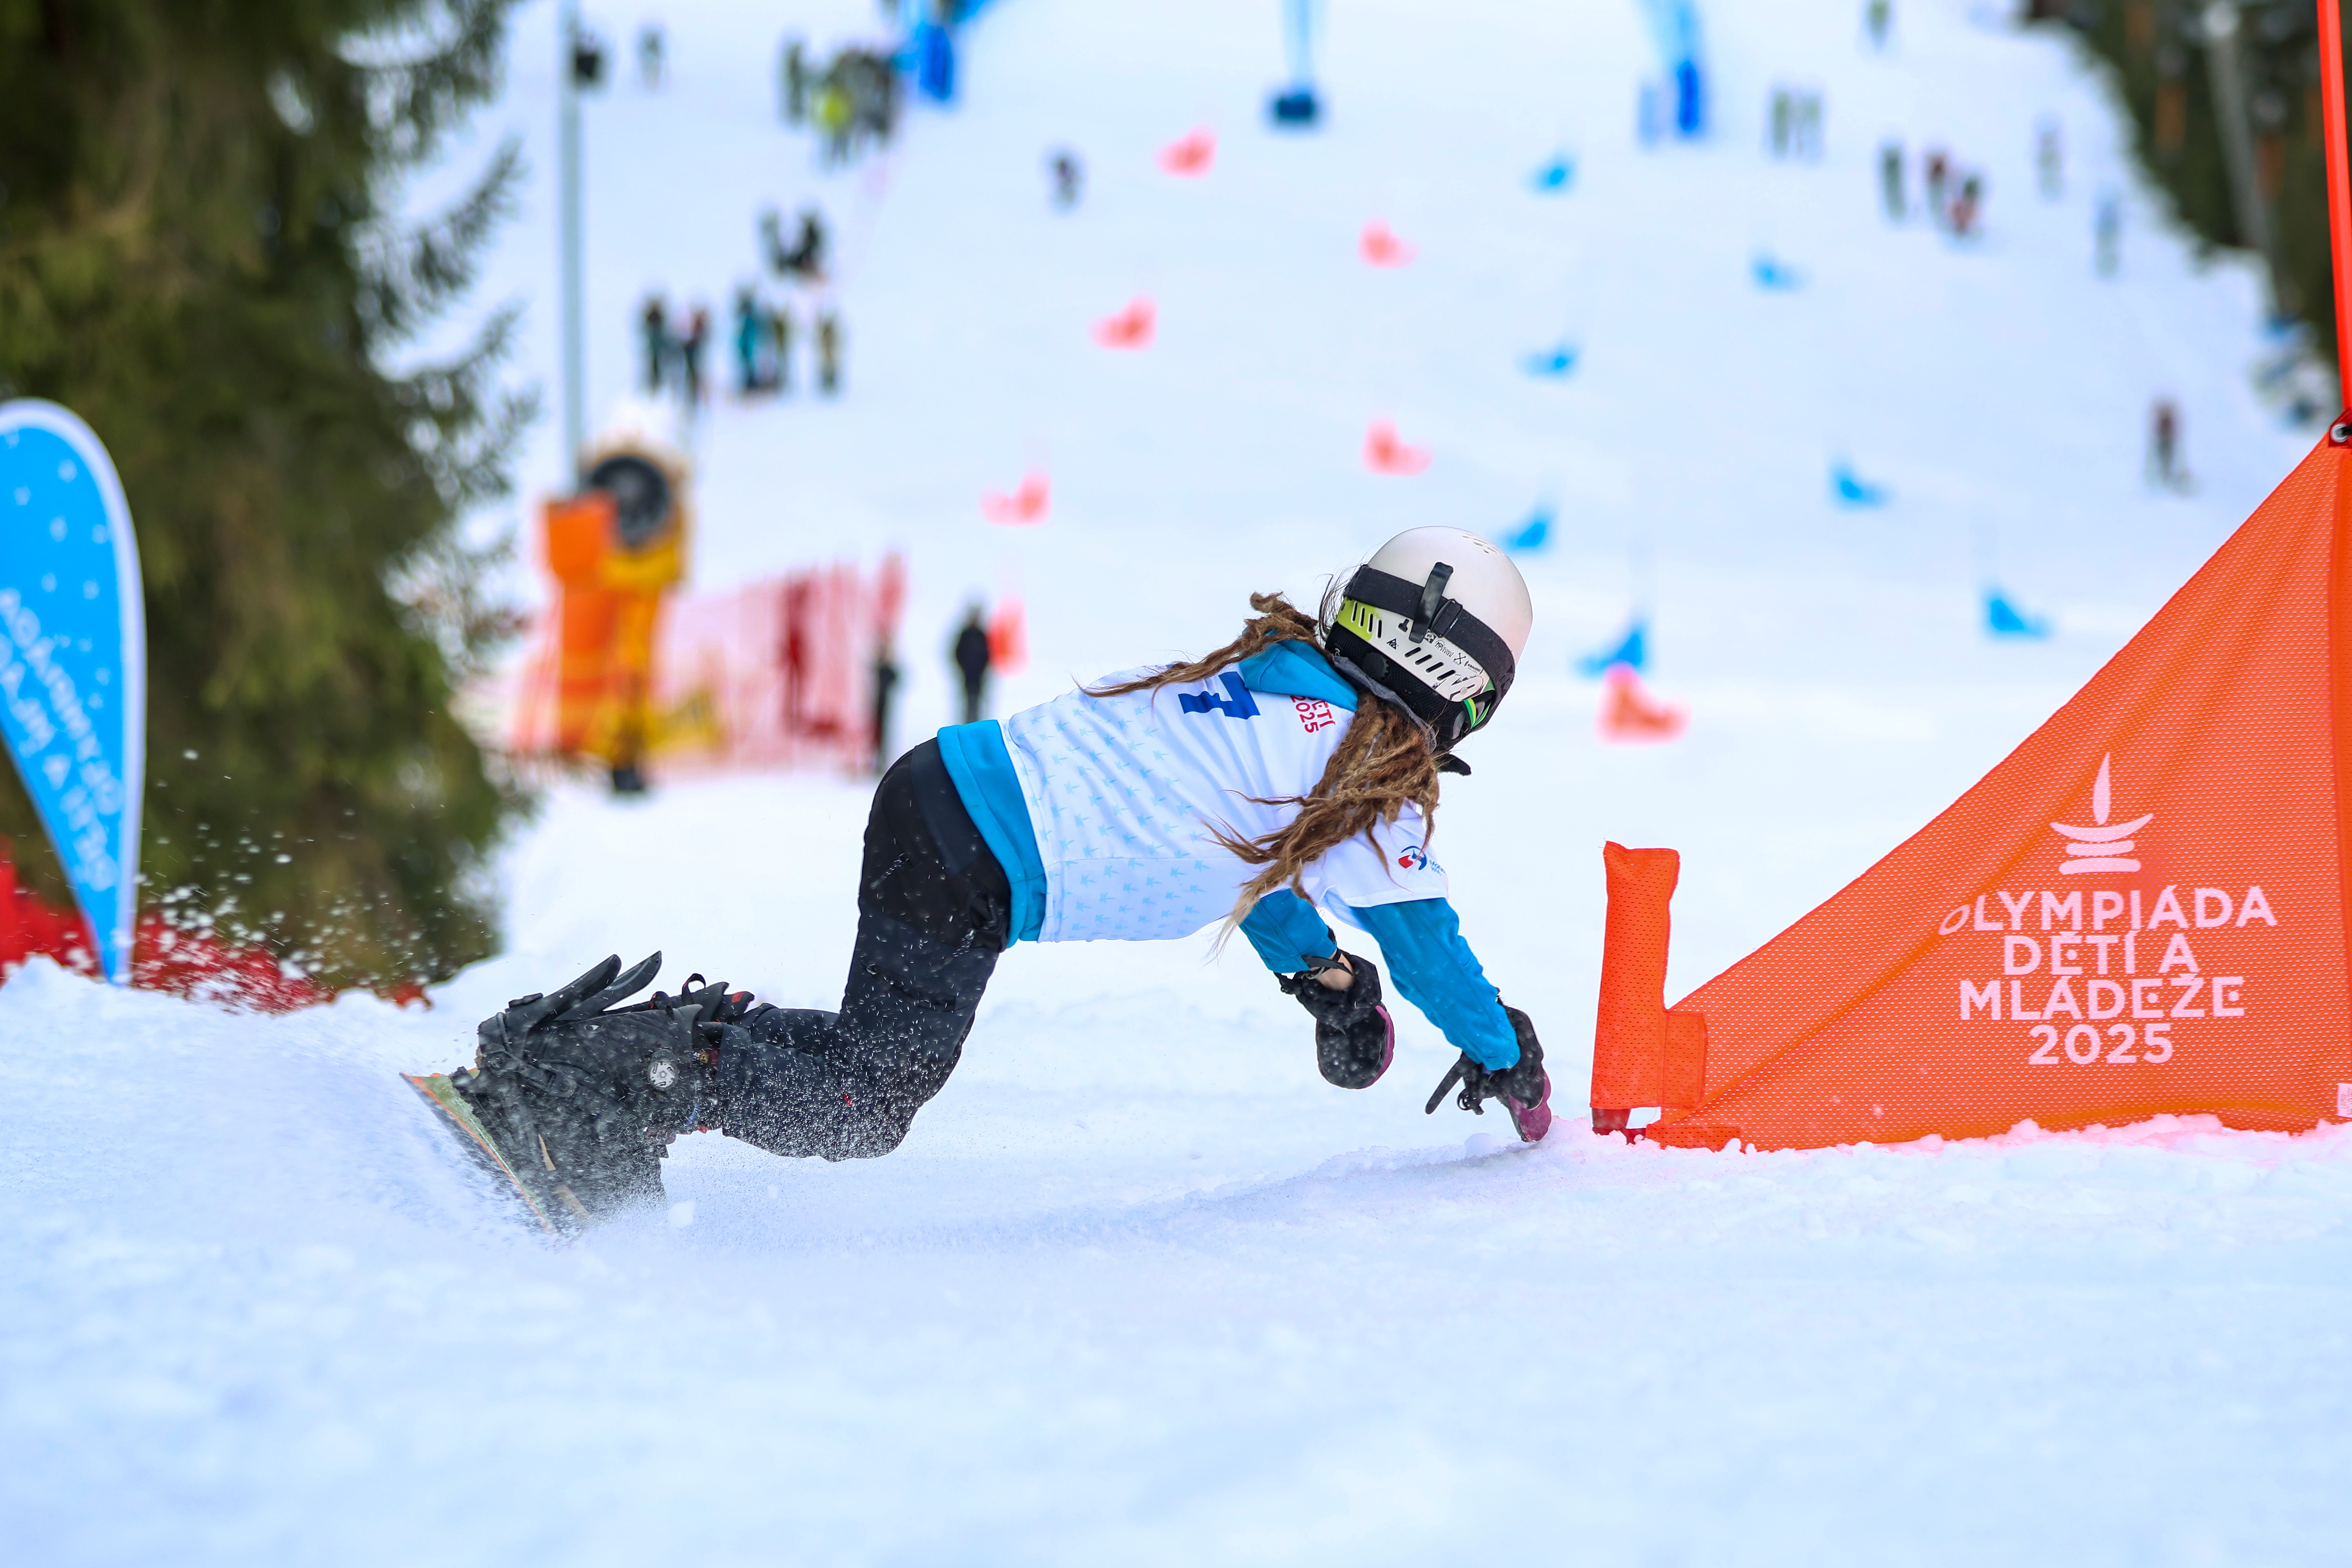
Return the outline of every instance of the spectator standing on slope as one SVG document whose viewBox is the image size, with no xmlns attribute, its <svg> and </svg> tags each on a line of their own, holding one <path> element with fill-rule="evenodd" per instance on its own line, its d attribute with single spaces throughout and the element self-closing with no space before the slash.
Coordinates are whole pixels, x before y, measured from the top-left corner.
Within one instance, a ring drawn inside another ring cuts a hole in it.
<svg viewBox="0 0 2352 1568">
<path fill-rule="evenodd" d="M 798 125 L 806 119 L 809 76 L 803 40 L 796 37 L 786 40 L 780 67 L 780 82 L 782 116 L 787 124 Z"/>
<path fill-rule="evenodd" d="M 2158 397 L 2152 405 L 2147 472 L 2148 479 L 2176 492 L 2186 493 L 2194 484 L 2180 458 L 2181 419 L 2176 402 L 2168 397 Z"/>
<path fill-rule="evenodd" d="M 2118 269 L 2120 236 L 2122 217 L 2120 198 L 2114 190 L 2102 191 L 2096 205 L 2095 220 L 2095 269 L 2100 277 L 2113 277 Z"/>
<path fill-rule="evenodd" d="M 891 640 L 886 635 L 877 648 L 872 668 L 874 771 L 878 776 L 885 771 L 893 755 L 889 742 L 890 716 L 895 689 L 901 678 Z"/>
<path fill-rule="evenodd" d="M 679 1133 L 709 1127 L 782 1156 L 856 1160 L 889 1154 L 954 1070 L 999 958 L 1020 942 L 1170 941 L 1211 928 L 1239 932 L 1311 1020 L 1318 1069 L 1334 1088 L 1369 1089 L 1391 1066 L 1395 1038 L 1379 964 L 1340 948 L 1327 916 L 1376 939 L 1396 986 L 1459 1052 L 1425 1110 L 1453 1095 L 1465 1111 L 1496 1104 L 1523 1142 L 1542 1140 L 1552 1122 L 1543 1051 L 1529 1016 L 1506 1005 L 1461 932 L 1444 871 L 1427 853 L 1442 774 L 1467 773 L 1454 748 L 1490 721 L 1507 693 L 1533 621 L 1528 588 L 1500 549 L 1460 530 L 1428 527 L 1398 535 L 1347 577 L 1328 623 L 1262 593 L 1238 637 L 1197 661 L 1123 670 L 1005 720 L 949 728 L 897 760 L 869 808 L 849 976 L 836 1010 L 775 1008 L 717 984 L 625 1009 L 616 1005 L 653 980 L 657 957 L 623 974 L 611 957 L 547 998 L 534 994 L 480 1024 L 476 1067 L 447 1075 L 502 1166 L 567 1226 L 661 1201 L 660 1158 Z"/>
<path fill-rule="evenodd" d="M 1967 238 L 1975 237 L 1981 215 L 1984 184 L 1981 174 L 1970 170 L 1962 176 L 1958 193 L 1949 205 L 1949 227 L 1956 237 Z"/>
<path fill-rule="evenodd" d="M 766 380 L 760 364 L 761 353 L 765 344 L 765 322 L 752 289 L 748 285 L 740 287 L 735 298 L 733 342 L 738 364 L 740 395 L 746 399 L 764 389 Z"/>
<path fill-rule="evenodd" d="M 968 607 L 966 617 L 951 645 L 951 658 L 959 671 L 964 700 L 964 724 L 980 722 L 982 713 L 986 685 L 992 664 L 992 651 L 981 605 L 975 602 Z"/>
<path fill-rule="evenodd" d="M 1879 155 L 1879 170 L 1882 198 L 1886 216 L 1891 222 L 1902 222 L 1907 216 L 1907 194 L 1906 188 L 1904 150 L 1899 141 L 1889 140 L 1882 144 Z"/>
<path fill-rule="evenodd" d="M 657 395 L 663 388 L 665 367 L 672 350 L 665 301 L 657 291 L 647 296 L 640 314 L 640 331 L 645 367 L 645 389 L 648 395 Z"/>
<path fill-rule="evenodd" d="M 682 369 L 683 395 L 689 408 L 698 408 L 704 397 L 703 362 L 702 357 L 709 337 L 709 316 L 706 307 L 697 304 L 691 311 L 688 330 L 679 343 Z"/>
<path fill-rule="evenodd" d="M 1867 0 L 1864 11 L 1865 26 L 1873 47 L 1883 52 L 1888 46 L 1893 19 L 1893 0 Z"/>
<path fill-rule="evenodd" d="M 1057 210 L 1067 211 L 1078 205 L 1083 190 L 1084 170 L 1076 153 L 1068 148 L 1058 148 L 1049 156 L 1048 164 L 1053 204 Z"/>
<path fill-rule="evenodd" d="M 790 391 L 790 360 L 793 324 L 789 304 L 780 303 L 765 319 L 771 341 L 770 390 L 780 396 Z"/>
<path fill-rule="evenodd" d="M 837 394 L 840 381 L 842 331 L 837 315 L 830 306 L 820 309 L 814 326 L 817 362 L 816 374 L 817 388 L 822 395 L 829 397 Z"/>
<path fill-rule="evenodd" d="M 666 59 L 666 36 L 660 23 L 649 22 L 641 26 L 637 37 L 637 57 L 642 88 L 647 91 L 657 90 L 663 83 Z"/>
<path fill-rule="evenodd" d="M 2061 126 L 2054 118 L 2044 117 L 2037 126 L 2036 165 L 2040 193 L 2045 200 L 2058 200 L 2063 195 L 2063 158 Z"/>
</svg>

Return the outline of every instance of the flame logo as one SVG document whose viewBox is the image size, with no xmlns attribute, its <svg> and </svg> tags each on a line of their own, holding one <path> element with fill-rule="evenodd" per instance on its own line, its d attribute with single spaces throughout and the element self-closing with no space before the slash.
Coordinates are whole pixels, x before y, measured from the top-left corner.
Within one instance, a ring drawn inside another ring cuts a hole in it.
<svg viewBox="0 0 2352 1568">
<path fill-rule="evenodd" d="M 2069 840 L 2066 849 L 2068 859 L 2059 867 L 2063 875 L 2105 872 L 2133 872 L 2141 869 L 2140 860 L 2130 857 L 2135 845 L 2132 836 L 2154 819 L 2152 812 L 2121 824 L 2108 824 L 2111 804 L 2111 755 L 2104 755 L 2094 784 L 2092 804 L 2095 826 L 2081 826 L 2053 821 L 2052 828 Z"/>
</svg>

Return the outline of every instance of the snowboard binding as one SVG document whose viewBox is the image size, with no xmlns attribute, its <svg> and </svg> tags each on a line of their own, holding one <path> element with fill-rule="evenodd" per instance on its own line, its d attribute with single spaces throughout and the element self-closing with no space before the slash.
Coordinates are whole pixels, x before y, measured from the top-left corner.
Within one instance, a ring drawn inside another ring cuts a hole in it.
<svg viewBox="0 0 2352 1568">
<path fill-rule="evenodd" d="M 552 1232 L 575 1232 L 633 1206 L 657 1205 L 664 1199 L 658 1163 L 677 1135 L 717 1122 L 717 1052 L 725 1029 L 760 1009 L 751 997 L 691 976 L 681 994 L 619 1005 L 651 981 L 663 961 L 658 952 L 625 972 L 612 955 L 553 994 L 520 997 L 479 1025 L 475 1067 L 408 1080 L 446 1117 L 469 1150 L 511 1184 L 540 1225 Z"/>
<path fill-rule="evenodd" d="M 1457 1102 L 1460 1108 L 1482 1116 L 1486 1100 L 1499 1100 L 1509 1115 L 1517 1136 L 1525 1142 L 1539 1142 L 1549 1131 L 1553 1118 L 1549 1103 L 1549 1079 L 1542 1065 L 1543 1055 L 1530 1019 L 1523 1011 L 1507 1005 L 1504 1010 L 1513 1025 L 1519 1047 L 1519 1060 L 1509 1068 L 1487 1069 L 1464 1052 L 1425 1104 L 1425 1114 L 1433 1114 L 1449 1092 L 1459 1086 Z"/>
<path fill-rule="evenodd" d="M 1393 1059 L 1394 1028 L 1384 1005 L 1378 968 L 1370 959 L 1336 952 L 1330 959 L 1307 971 L 1276 976 L 1284 992 L 1297 998 L 1315 1020 L 1318 1065 L 1323 1078 L 1337 1088 L 1355 1089 L 1369 1088 L 1383 1075 Z M 1342 991 L 1321 984 L 1318 975 L 1336 966 L 1354 974 L 1353 984 Z"/>
</svg>

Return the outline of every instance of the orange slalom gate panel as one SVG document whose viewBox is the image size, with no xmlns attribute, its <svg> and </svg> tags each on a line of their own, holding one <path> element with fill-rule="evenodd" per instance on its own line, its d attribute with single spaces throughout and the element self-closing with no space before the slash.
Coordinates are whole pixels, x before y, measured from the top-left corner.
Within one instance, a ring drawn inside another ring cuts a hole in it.
<svg viewBox="0 0 2352 1568">
<path fill-rule="evenodd" d="M 2352 732 L 2352 606 L 2345 448 L 2322 442 L 2128 644 L 2065 705 L 1960 799 L 1845 889 L 1679 1004 L 1706 1021 L 1706 1095 L 1696 1107 L 1665 1114 L 1644 1133 L 1666 1144 L 1721 1146 L 1733 1137 L 1767 1148 L 1997 1134 L 2027 1119 L 2051 1129 L 2206 1112 L 2236 1128 L 2296 1131 L 2352 1115 L 2352 1005 L 2347 1005 L 2347 810 L 2341 766 Z"/>
<path fill-rule="evenodd" d="M 1611 841 L 1602 849 L 1608 885 L 1604 952 L 1596 1023 L 1591 1103 L 1595 1109 L 1622 1111 L 1640 1107 L 1694 1107 L 1701 1101 L 1705 1084 L 1706 1034 L 1703 1016 L 1665 1008 L 1663 999 L 1670 938 L 1670 901 L 1679 877 L 1679 855 L 1667 848 L 1631 849 Z"/>
</svg>

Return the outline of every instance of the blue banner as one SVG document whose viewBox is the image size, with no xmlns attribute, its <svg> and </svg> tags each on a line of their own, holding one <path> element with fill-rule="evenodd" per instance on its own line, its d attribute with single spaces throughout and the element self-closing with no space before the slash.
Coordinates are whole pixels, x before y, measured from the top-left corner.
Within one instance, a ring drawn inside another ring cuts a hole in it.
<svg viewBox="0 0 2352 1568">
<path fill-rule="evenodd" d="M 134 922 L 145 727 L 144 599 L 128 504 L 110 460 L 93 433 L 70 411 L 30 398 L 0 404 L 0 733 L 51 838 L 94 935 L 100 968 L 117 984 L 129 983 Z"/>
</svg>

